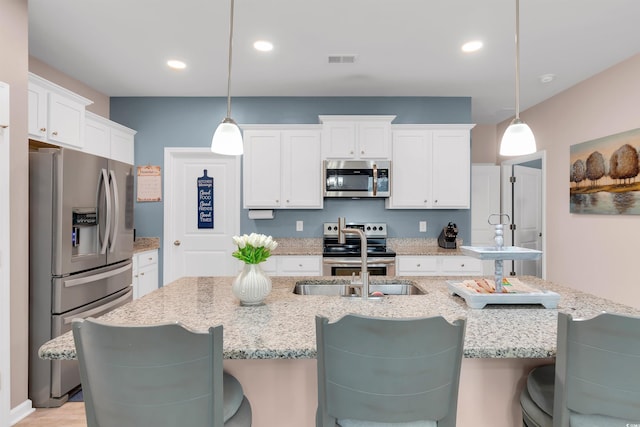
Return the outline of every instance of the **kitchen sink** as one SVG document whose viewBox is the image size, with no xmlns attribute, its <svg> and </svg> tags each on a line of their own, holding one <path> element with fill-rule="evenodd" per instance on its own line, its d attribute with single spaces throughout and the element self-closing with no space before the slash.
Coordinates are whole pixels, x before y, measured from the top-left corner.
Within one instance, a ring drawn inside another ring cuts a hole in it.
<svg viewBox="0 0 640 427">
<path fill-rule="evenodd" d="M 293 293 L 303 295 L 350 296 L 348 297 L 360 296 L 360 287 L 349 287 L 350 280 L 343 280 L 338 279 L 334 280 L 308 280 L 296 282 Z M 425 293 L 416 286 L 414 282 L 407 280 L 386 279 L 388 280 L 374 280 L 370 282 L 369 287 L 370 294 L 376 292 L 380 292 L 385 295 L 421 295 Z"/>
</svg>

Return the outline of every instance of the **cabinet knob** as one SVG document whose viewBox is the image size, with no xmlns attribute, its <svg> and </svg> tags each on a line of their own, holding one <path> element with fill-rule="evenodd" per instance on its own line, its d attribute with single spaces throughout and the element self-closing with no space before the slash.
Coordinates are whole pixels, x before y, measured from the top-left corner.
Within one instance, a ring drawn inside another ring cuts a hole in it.
<svg viewBox="0 0 640 427">
<path fill-rule="evenodd" d="M 274 201 L 277 203 L 279 203 L 279 200 L 277 199 Z"/>
<path fill-rule="evenodd" d="M 465 264 L 461 264 L 461 268 L 464 268 L 465 266 Z"/>
<path fill-rule="evenodd" d="M 144 276 L 144 272 L 143 272 L 139 274 L 141 275 L 139 276 Z"/>
<path fill-rule="evenodd" d="M 180 246 L 181 244 L 182 243 L 178 240 L 176 240 L 173 242 L 174 246 Z"/>
<path fill-rule="evenodd" d="M 436 203 L 437 205 L 438 201 L 437 199 L 433 201 L 435 202 L 433 203 Z"/>
<path fill-rule="evenodd" d="M 57 131 L 53 131 L 52 134 L 53 136 L 57 136 L 58 134 L 58 132 Z"/>
<path fill-rule="evenodd" d="M 40 132 L 46 132 L 46 128 L 42 127 L 44 128 L 40 128 Z"/>
<path fill-rule="evenodd" d="M 428 201 L 426 198 L 424 201 L 425 205 Z"/>
<path fill-rule="evenodd" d="M 154 258 L 150 257 L 149 256 L 148 261 L 152 261 L 153 259 Z"/>
<path fill-rule="evenodd" d="M 287 203 L 289 203 L 291 201 L 287 199 L 286 202 Z"/>
<path fill-rule="evenodd" d="M 419 264 L 415 265 L 419 268 L 421 267 L 421 264 Z"/>
<path fill-rule="evenodd" d="M 350 151 L 349 154 L 353 155 L 354 153 L 354 151 Z"/>
<path fill-rule="evenodd" d="M 365 151 L 363 150 L 362 149 L 360 154 L 365 154 Z"/>
</svg>

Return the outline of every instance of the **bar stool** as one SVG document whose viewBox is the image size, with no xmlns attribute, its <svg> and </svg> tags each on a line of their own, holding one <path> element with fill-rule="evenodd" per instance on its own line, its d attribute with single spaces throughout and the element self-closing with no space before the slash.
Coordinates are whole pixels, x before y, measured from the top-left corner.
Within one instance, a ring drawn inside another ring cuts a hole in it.
<svg viewBox="0 0 640 427">
<path fill-rule="evenodd" d="M 531 371 L 520 397 L 524 424 L 528 427 L 540 426 L 573 427 L 587 426 L 612 427 L 640 424 L 640 317 L 604 313 L 587 320 L 573 319 L 570 314 L 558 313 L 557 353 L 555 365 L 541 366 Z"/>
<path fill-rule="evenodd" d="M 347 315 L 331 325 L 325 317 L 316 316 L 316 332 L 318 356 L 318 407 L 316 419 L 316 427 L 361 427 L 368 426 L 455 427 L 459 380 L 466 320 L 458 319 L 451 324 L 441 316 L 427 318 L 399 319 L 366 317 L 357 315 Z"/>
</svg>

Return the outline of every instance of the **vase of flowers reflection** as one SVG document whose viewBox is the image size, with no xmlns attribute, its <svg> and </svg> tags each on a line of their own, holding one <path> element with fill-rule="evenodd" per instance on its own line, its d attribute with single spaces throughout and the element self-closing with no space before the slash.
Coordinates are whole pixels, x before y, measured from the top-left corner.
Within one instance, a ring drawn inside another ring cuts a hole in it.
<svg viewBox="0 0 640 427">
<path fill-rule="evenodd" d="M 232 284 L 232 292 L 240 301 L 241 305 L 250 306 L 261 305 L 272 289 L 271 279 L 261 269 L 260 264 L 268 259 L 272 251 L 277 248 L 277 243 L 271 236 L 267 236 L 263 234 L 251 233 L 250 235 L 234 236 L 233 239 L 238 248 L 232 255 L 236 258 L 244 262 L 243 268 Z"/>
</svg>

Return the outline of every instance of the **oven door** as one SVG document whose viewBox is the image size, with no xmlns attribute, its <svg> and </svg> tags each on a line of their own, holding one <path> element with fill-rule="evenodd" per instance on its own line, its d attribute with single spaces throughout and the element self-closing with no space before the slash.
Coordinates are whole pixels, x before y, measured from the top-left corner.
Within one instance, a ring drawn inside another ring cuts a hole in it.
<svg viewBox="0 0 640 427">
<path fill-rule="evenodd" d="M 332 257 L 323 257 L 323 276 L 346 276 L 359 275 L 361 271 L 361 262 L 360 258 Z M 395 276 L 395 257 L 386 257 L 384 258 L 369 258 L 367 261 L 367 270 L 370 276 Z"/>
</svg>

